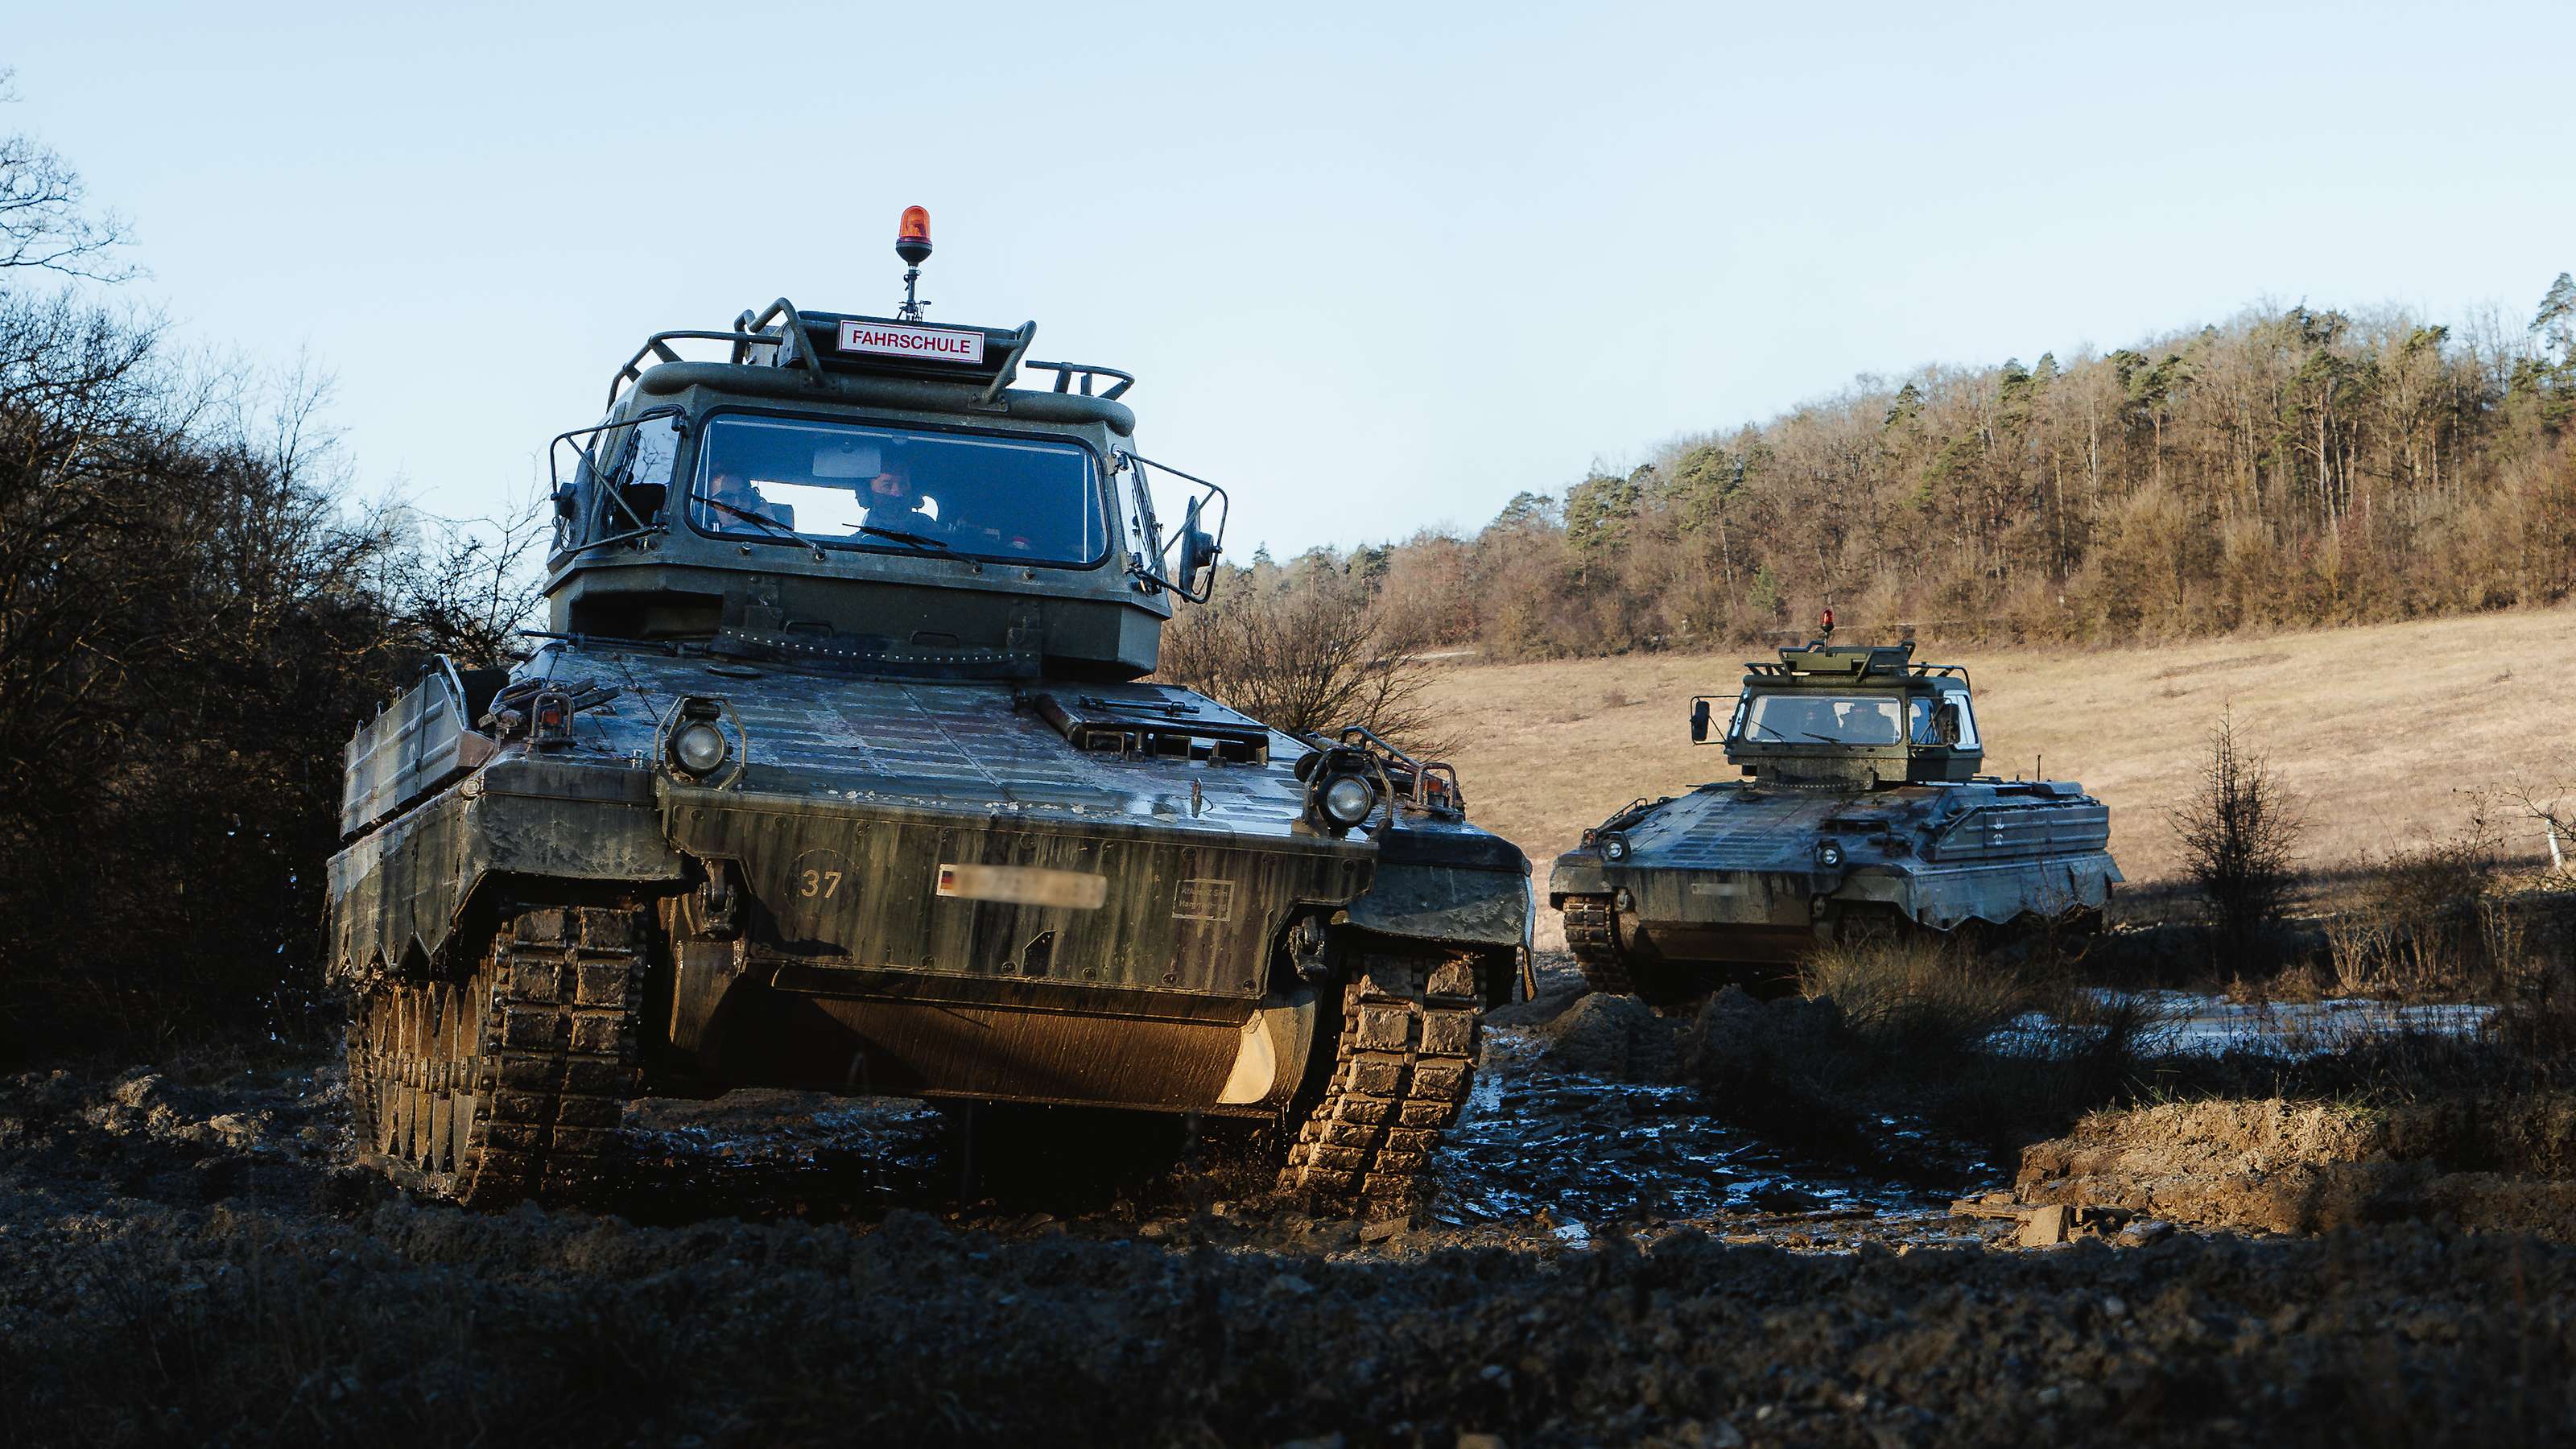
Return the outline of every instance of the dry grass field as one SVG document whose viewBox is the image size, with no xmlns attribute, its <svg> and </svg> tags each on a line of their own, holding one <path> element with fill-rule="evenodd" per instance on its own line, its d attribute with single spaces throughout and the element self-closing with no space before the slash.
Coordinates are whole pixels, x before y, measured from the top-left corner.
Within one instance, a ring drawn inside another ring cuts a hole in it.
<svg viewBox="0 0 2576 1449">
<path fill-rule="evenodd" d="M 2358 628 L 2087 651 L 1954 651 L 1927 646 L 1917 656 L 1972 669 L 1990 773 L 2027 775 L 2042 760 L 2048 776 L 2079 780 L 2112 807 L 2114 852 L 2133 883 L 2172 877 L 2178 860 L 2166 811 L 2192 791 L 2212 724 L 2232 705 L 2241 739 L 2268 756 L 2300 802 L 2308 826 L 2299 852 L 2309 869 L 2334 870 L 2388 848 L 2459 835 L 2485 791 L 2514 783 L 2576 784 L 2576 607 Z M 1693 692 L 1733 693 L 1748 652 L 1450 666 L 1432 689 L 1476 820 L 1521 844 L 1539 868 L 1624 801 L 1730 776 L 1717 747 L 1689 744 L 1686 701 Z M 2517 855 L 2545 848 L 2521 819 L 2502 820 Z"/>
</svg>

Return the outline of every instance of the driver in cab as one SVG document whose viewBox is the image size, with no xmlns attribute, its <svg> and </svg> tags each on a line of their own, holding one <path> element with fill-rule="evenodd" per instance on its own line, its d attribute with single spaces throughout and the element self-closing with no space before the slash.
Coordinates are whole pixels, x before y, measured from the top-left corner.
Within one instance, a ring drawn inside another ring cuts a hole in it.
<svg viewBox="0 0 2576 1449">
<path fill-rule="evenodd" d="M 947 531 L 946 523 L 936 511 L 937 504 L 920 496 L 899 462 L 890 461 L 868 481 L 864 502 L 863 523 L 870 528 L 928 538 L 939 538 Z"/>
<path fill-rule="evenodd" d="M 900 460 L 889 459 L 867 484 L 863 522 L 867 527 L 948 542 L 968 549 L 1029 552 L 1033 544 L 1025 533 L 1009 528 L 973 526 L 949 515 L 941 499 L 923 496 L 914 485 Z"/>
</svg>

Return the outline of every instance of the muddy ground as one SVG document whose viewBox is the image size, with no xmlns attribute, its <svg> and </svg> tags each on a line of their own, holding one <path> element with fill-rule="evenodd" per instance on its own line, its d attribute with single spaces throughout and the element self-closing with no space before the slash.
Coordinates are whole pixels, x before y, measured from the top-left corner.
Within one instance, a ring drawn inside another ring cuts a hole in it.
<svg viewBox="0 0 2576 1449">
<path fill-rule="evenodd" d="M 2535 1442 L 2576 1434 L 2576 1255 L 2563 1230 L 2462 1232 L 2433 1220 L 2288 1235 L 2158 1183 L 2177 1124 L 2106 1119 L 2020 1163 L 1992 1160 L 1891 1114 L 1866 1150 L 1804 1155 L 1747 1131 L 1662 1056 L 1690 1043 L 1598 997 L 1579 1007 L 1557 977 L 1545 1002 L 1502 1013 L 1434 1206 L 1405 1226 L 1316 1221 L 1265 1198 L 1260 1144 L 1214 1129 L 1191 1141 L 1068 1115 L 988 1115 L 964 1125 L 916 1103 L 761 1094 L 642 1107 L 630 1119 L 637 1172 L 610 1211 L 473 1214 L 408 1199 L 347 1162 L 336 1070 L 321 1059 L 29 1074 L 0 1085 L 0 1436 L 22 1443 L 410 1443 L 526 1440 L 707 1445 L 850 1442 L 1393 1443 L 1951 1444 L 2062 1441 Z M 1953 1215 L 1956 1197 L 2064 1200 L 2087 1172 L 2097 1193 L 2143 1192 L 2104 1238 L 2030 1249 L 2012 1218 Z M 2354 1158 L 2388 1125 L 2255 1116 L 2227 1126 L 2252 1144 L 2211 1169 L 2245 1195 L 2285 1172 L 2310 1137 Z"/>
</svg>

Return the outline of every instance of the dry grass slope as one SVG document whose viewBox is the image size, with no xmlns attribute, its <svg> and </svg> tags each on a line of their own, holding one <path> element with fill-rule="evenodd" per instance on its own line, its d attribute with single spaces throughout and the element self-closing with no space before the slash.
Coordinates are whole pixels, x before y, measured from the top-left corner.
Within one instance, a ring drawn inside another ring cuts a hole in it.
<svg viewBox="0 0 2576 1449">
<path fill-rule="evenodd" d="M 1991 771 L 2078 779 L 2113 808 L 2113 849 L 2132 882 L 2171 878 L 2179 865 L 2165 811 L 2192 790 L 2211 724 L 2232 704 L 2242 740 L 2268 755 L 2301 801 L 2309 825 L 2299 848 L 2304 868 L 2337 869 L 2367 853 L 2457 834 L 2474 805 L 2473 792 L 2516 781 L 2576 782 L 2576 675 L 2565 666 L 2576 649 L 2576 607 L 2106 650 L 1954 651 L 1930 645 L 1919 656 L 1972 668 Z M 1729 776 L 1715 746 L 1691 747 L 1684 718 L 1692 692 L 1733 693 L 1748 651 L 1452 667 L 1435 682 L 1429 698 L 1448 728 L 1475 818 L 1527 849 L 1539 868 L 1622 802 Z M 2517 822 L 2508 822 L 2517 852 L 2542 848 Z"/>
</svg>

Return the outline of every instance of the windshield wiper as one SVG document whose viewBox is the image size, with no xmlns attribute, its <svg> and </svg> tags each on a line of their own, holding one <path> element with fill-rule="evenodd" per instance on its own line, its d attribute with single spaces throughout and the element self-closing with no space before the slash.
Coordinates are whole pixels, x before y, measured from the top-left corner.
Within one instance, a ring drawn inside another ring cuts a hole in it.
<svg viewBox="0 0 2576 1449">
<path fill-rule="evenodd" d="M 826 556 L 821 547 L 789 527 L 763 514 L 727 503 L 702 494 L 692 493 L 690 498 L 756 524 L 771 531 L 779 541 L 810 549 L 819 562 Z"/>
<path fill-rule="evenodd" d="M 1756 721 L 1748 721 L 1747 729 L 1769 731 L 1773 736 L 1785 742 L 1789 740 L 1788 734 L 1766 724 Z M 1805 731 L 1799 731 L 1806 739 L 1829 744 L 1844 744 L 1845 740 Z"/>
<path fill-rule="evenodd" d="M 950 545 L 940 540 L 902 531 L 864 523 L 851 525 L 853 531 L 906 543 L 925 549 L 943 551 L 953 551 Z"/>
</svg>

